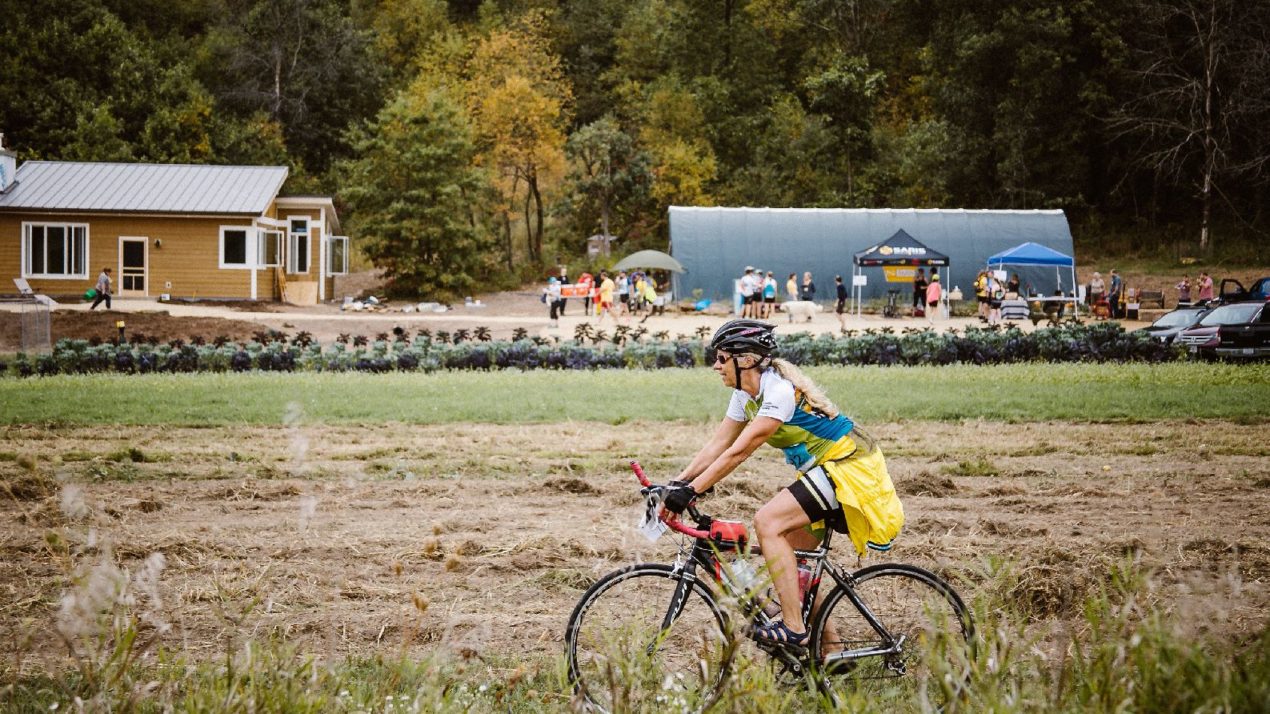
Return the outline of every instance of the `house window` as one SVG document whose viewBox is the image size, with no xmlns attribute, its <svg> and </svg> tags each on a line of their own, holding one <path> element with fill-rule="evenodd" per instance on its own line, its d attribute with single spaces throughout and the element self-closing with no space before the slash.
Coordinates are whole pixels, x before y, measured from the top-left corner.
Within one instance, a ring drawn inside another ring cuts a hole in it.
<svg viewBox="0 0 1270 714">
<path fill-rule="evenodd" d="M 349 258 L 348 253 L 349 239 L 344 236 L 331 236 L 329 239 L 328 274 L 333 275 L 340 275 L 347 274 L 348 270 L 348 262 Z"/>
<path fill-rule="evenodd" d="M 287 273 L 307 273 L 309 269 L 309 226 L 308 219 L 291 219 L 289 225 L 289 235 Z"/>
<path fill-rule="evenodd" d="M 243 227 L 222 226 L 220 230 L 220 268 L 249 268 L 254 267 L 249 259 L 252 254 L 251 230 Z"/>
<path fill-rule="evenodd" d="M 258 266 L 263 267 L 276 267 L 280 265 L 281 243 L 282 235 L 281 231 L 267 230 L 261 230 L 258 234 L 259 239 L 257 252 L 258 258 Z"/>
<path fill-rule="evenodd" d="M 23 223 L 22 274 L 24 278 L 81 279 L 88 278 L 87 260 L 88 250 L 88 225 L 82 224 Z"/>
</svg>

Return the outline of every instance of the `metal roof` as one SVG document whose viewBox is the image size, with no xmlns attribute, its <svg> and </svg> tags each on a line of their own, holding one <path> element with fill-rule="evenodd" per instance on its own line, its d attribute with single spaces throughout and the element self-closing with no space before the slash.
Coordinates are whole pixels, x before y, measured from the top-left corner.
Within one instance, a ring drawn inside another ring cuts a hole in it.
<svg viewBox="0 0 1270 714">
<path fill-rule="evenodd" d="M 265 212 L 287 178 L 288 168 L 279 166 L 179 165 L 45 161 L 29 161 L 20 164 L 11 188 L 0 196 L 0 209 L 113 212 L 145 212 L 199 214 L 240 214 L 259 215 Z"/>
</svg>

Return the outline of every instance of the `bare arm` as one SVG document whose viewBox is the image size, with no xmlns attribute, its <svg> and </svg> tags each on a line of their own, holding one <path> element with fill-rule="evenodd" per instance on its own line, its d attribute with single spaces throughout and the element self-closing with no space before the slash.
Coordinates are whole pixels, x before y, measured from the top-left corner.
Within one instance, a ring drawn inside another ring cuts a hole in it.
<svg viewBox="0 0 1270 714">
<path fill-rule="evenodd" d="M 677 476 L 676 480 L 687 482 L 695 478 L 719 457 L 727 448 L 733 444 L 746 427 L 746 423 L 725 417 L 716 429 L 714 434 L 704 447 L 700 450 L 687 467 Z"/>
<path fill-rule="evenodd" d="M 703 493 L 734 470 L 737 466 L 743 462 L 784 423 L 770 417 L 757 417 L 742 429 L 717 455 L 692 481 L 692 487 L 699 493 Z M 694 460 L 694 464 L 705 455 L 714 441 L 709 444 Z M 742 425 L 741 421 L 734 424 Z"/>
</svg>

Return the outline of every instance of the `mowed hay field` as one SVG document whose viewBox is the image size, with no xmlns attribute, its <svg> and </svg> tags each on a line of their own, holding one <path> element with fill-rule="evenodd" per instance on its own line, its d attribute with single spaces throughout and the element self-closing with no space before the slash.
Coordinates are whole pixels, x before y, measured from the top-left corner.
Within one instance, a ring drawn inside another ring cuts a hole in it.
<svg viewBox="0 0 1270 714">
<path fill-rule="evenodd" d="M 0 634 L 13 650 L 3 665 L 10 697 L 23 690 L 24 703 L 59 701 L 78 686 L 47 683 L 86 677 L 68 653 L 66 599 L 93 565 L 111 560 L 136 577 L 154 552 L 164 555 L 164 568 L 150 590 L 139 588 L 132 608 L 167 626 L 136 666 L 158 666 L 157 651 L 195 666 L 239 657 L 246 643 L 282 643 L 298 656 L 330 665 L 384 657 L 457 663 L 463 683 L 532 681 L 531 694 L 515 706 L 478 698 L 474 709 L 568 706 L 558 669 L 566 618 L 588 583 L 624 563 L 674 558 L 673 540 L 650 544 L 634 531 L 641 499 L 626 461 L 638 458 L 655 479 L 669 479 L 711 433 L 713 421 L 566 421 L 495 424 L 331 423 L 280 404 L 277 424 L 197 426 L 60 422 L 11 423 L 0 428 L 0 476 L 6 485 L 1 511 Z M 1087 627 L 1084 608 L 1126 566 L 1148 574 L 1143 606 L 1167 616 L 1169 629 L 1185 640 L 1245 644 L 1263 637 L 1270 617 L 1270 453 L 1265 421 L 1159 417 L 1115 422 L 929 420 L 865 422 L 883 445 L 909 521 L 894 551 L 868 560 L 918 563 L 947 575 L 966 598 L 1026 635 L 1030 647 L 1052 659 Z M 763 448 L 702 504 L 709 513 L 746 519 L 791 478 L 779 451 Z M 851 565 L 855 555 L 840 549 L 838 562 Z M 45 675 L 42 696 L 28 683 Z"/>
</svg>

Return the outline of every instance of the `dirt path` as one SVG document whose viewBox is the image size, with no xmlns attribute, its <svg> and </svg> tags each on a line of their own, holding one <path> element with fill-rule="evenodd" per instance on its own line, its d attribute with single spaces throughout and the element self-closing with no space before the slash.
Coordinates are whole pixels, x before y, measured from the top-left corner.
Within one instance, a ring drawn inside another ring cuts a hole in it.
<svg viewBox="0 0 1270 714">
<path fill-rule="evenodd" d="M 52 627 L 69 570 L 56 544 L 63 542 L 86 563 L 108 547 L 134 572 L 152 551 L 168 558 L 162 589 L 172 632 L 166 643 L 197 658 L 213 657 L 234 638 L 278 636 L 320 656 L 441 648 L 480 656 L 492 663 L 556 656 L 566 616 L 588 582 L 620 564 L 672 555 L 668 541 L 649 546 L 633 529 L 639 498 L 624 461 L 638 456 L 654 476 L 666 479 L 709 434 L 707 424 L 560 424 L 531 426 L 213 428 L 207 429 L 10 427 L 0 431 L 0 474 L 15 495 L 0 506 L 0 545 L 6 567 L 0 571 L 0 635 L 31 654 L 26 666 L 54 664 L 61 650 Z M 1270 619 L 1270 489 L 1263 427 L 1226 424 L 1068 425 L 894 423 L 877 428 L 908 513 L 908 525 L 890 559 L 926 564 L 954 574 L 966 595 L 1002 582 L 984 575 L 992 562 L 1016 559 L 1019 583 L 1010 594 L 1028 605 L 1040 624 L 1079 621 L 1078 605 L 1120 558 L 1137 557 L 1158 570 L 1163 605 L 1182 610 L 1194 630 L 1239 636 L 1256 631 Z M 722 484 L 707 506 L 715 513 L 746 517 L 790 477 L 774 451 L 766 450 Z M 67 517 L 81 502 L 85 515 Z"/>
<path fill-rule="evenodd" d="M 89 311 L 86 303 L 66 301 L 52 313 L 52 338 L 109 339 L 117 335 L 116 321 L 126 320 L 129 334 L 152 335 L 164 341 L 200 336 L 210 340 L 222 334 L 236 341 L 248 340 L 255 331 L 274 329 L 292 334 L 305 330 L 325 344 L 342 334 L 375 337 L 399 326 L 412 333 L 422 329 L 450 332 L 488 327 L 494 339 L 509 339 L 520 329 L 532 336 L 571 339 L 577 326 L 585 321 L 611 334 L 618 322 L 582 315 L 582 300 L 569 300 L 566 314 L 556 329 L 548 327 L 547 307 L 539 301 L 539 287 L 529 285 L 526 289 L 476 295 L 480 308 L 456 304 L 446 313 L 400 312 L 409 303 L 400 300 L 390 303 L 388 310 L 375 312 L 348 312 L 333 304 L 303 307 L 267 302 L 193 303 L 159 303 L 152 299 L 116 299 L 113 311 Z M 623 324 L 646 328 L 650 334 L 689 335 L 702 328 L 713 330 L 725 321 L 726 316 L 671 312 L 640 323 L 641 316 L 626 319 Z M 811 322 L 790 323 L 785 315 L 778 313 L 772 318 L 781 332 L 837 333 L 842 327 L 826 302 L 826 311 L 816 314 Z M 16 351 L 21 342 L 18 306 L 0 303 L 0 353 Z M 926 320 L 910 318 L 886 319 L 872 314 L 856 318 L 848 316 L 846 329 L 890 328 L 897 331 L 928 328 Z M 1162 290 L 1170 307 L 1177 301 L 1174 286 L 1186 269 L 1174 275 L 1126 274 L 1128 284 L 1137 288 Z M 357 273 L 341 278 L 336 284 L 336 295 L 373 294 L 383 281 L 373 273 Z M 1270 268 L 1252 268 L 1221 272 L 1221 277 L 1236 277 L 1248 286 L 1258 277 L 1270 273 Z M 933 328 L 941 330 L 981 324 L 975 319 L 960 318 L 937 322 Z M 1079 267 L 1079 275 L 1090 276 L 1095 268 L 1107 275 L 1110 267 Z M 1126 329 L 1137 329 L 1147 322 L 1124 321 Z M 1034 329 L 1029 321 L 1019 324 L 1025 330 Z M 1193 280 L 1198 271 L 1190 270 Z"/>
<path fill-rule="evenodd" d="M 508 340 L 522 329 L 527 335 L 572 340 L 577 326 L 585 322 L 611 336 L 618 324 L 647 331 L 648 336 L 663 332 L 669 337 L 692 336 L 700 329 L 713 331 L 727 320 L 728 316 L 688 313 L 671 313 L 642 320 L 642 316 L 602 321 L 581 314 L 581 305 L 572 306 L 556 327 L 549 327 L 546 313 L 533 294 L 502 293 L 505 307 L 457 308 L 444 314 L 387 312 L 350 314 L 330 305 L 305 308 L 271 305 L 266 312 L 223 306 L 160 304 L 152 301 L 116 300 L 112 311 L 89 311 L 86 305 L 67 305 L 51 313 L 52 339 L 68 338 L 109 340 L 117 335 L 116 321 L 125 320 L 128 336 L 149 335 L 164 341 L 200 336 L 209 341 L 222 334 L 234 341 L 248 341 L 255 332 L 273 329 L 292 335 L 304 330 L 325 345 L 342 335 L 375 337 L 400 327 L 413 336 L 420 330 L 449 332 L 487 327 L 493 339 Z M 847 330 L 890 329 L 899 332 L 909 329 L 958 329 L 983 324 L 972 318 L 955 318 L 934 323 L 912 318 L 886 319 L 870 314 L 846 319 Z M 779 313 L 772 319 L 781 333 L 837 334 L 842 326 L 832 312 L 820 312 L 810 322 L 792 322 Z M 17 351 L 20 341 L 19 313 L 0 309 L 0 352 Z M 1125 329 L 1135 329 L 1147 323 L 1126 321 Z M 1025 320 L 1019 327 L 1030 332 L 1035 327 Z"/>
</svg>

